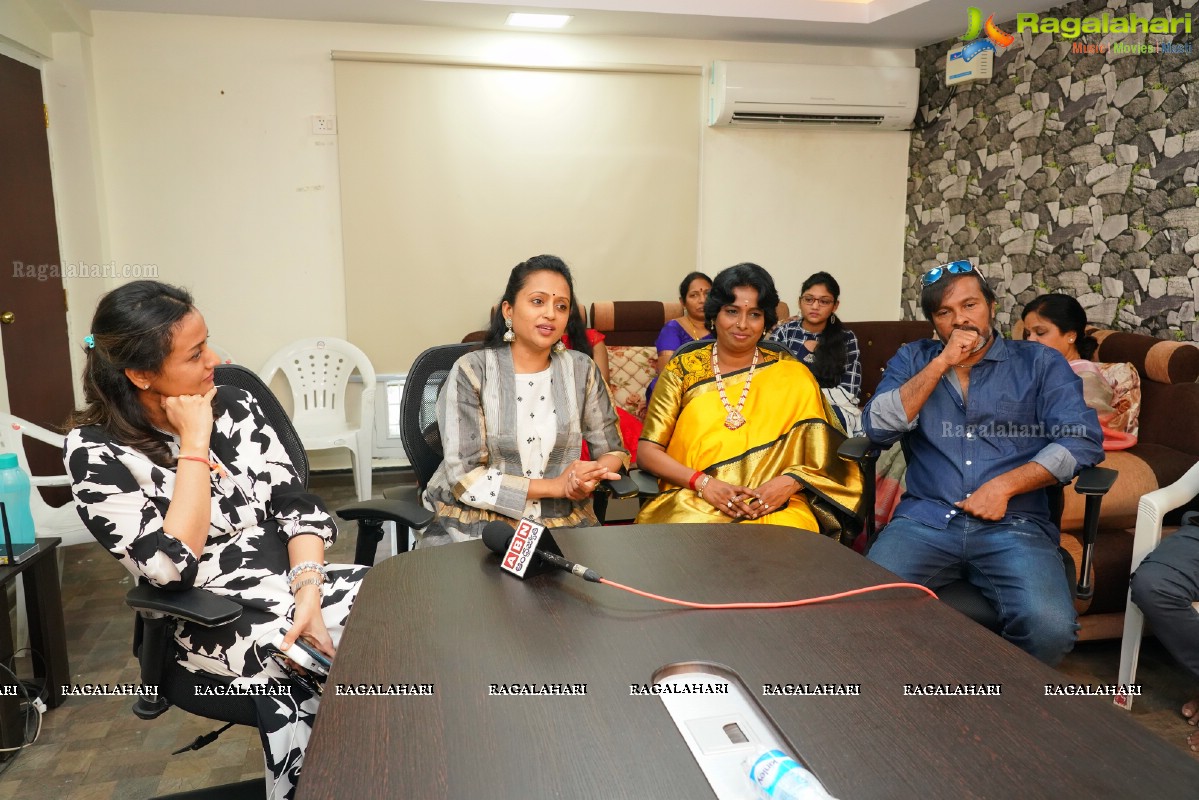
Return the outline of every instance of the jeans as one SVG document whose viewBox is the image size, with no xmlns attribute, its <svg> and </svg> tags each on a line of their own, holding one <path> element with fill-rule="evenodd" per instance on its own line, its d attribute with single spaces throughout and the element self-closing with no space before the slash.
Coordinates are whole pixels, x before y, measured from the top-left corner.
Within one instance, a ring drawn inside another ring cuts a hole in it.
<svg viewBox="0 0 1199 800">
<path fill-rule="evenodd" d="M 1017 518 L 1007 522 L 986 522 L 959 513 L 943 531 L 905 517 L 895 518 L 885 527 L 868 554 L 869 559 L 909 581 L 937 589 L 962 578 L 977 588 L 998 612 L 1003 637 L 1049 666 L 1055 666 L 1072 649 L 1079 629 L 1071 590 L 1057 544 L 1039 522 Z"/>
<path fill-rule="evenodd" d="M 1145 615 L 1159 640 L 1176 660 L 1199 680 L 1199 614 L 1191 604 L 1199 600 L 1199 527 L 1188 525 L 1160 542 L 1135 571 L 1132 580 L 1132 599 Z"/>
</svg>

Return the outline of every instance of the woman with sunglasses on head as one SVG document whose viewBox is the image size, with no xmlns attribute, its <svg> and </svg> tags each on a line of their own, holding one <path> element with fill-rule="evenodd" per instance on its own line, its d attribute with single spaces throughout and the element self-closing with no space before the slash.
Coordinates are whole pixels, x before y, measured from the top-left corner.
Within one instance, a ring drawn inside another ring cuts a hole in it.
<svg viewBox="0 0 1199 800">
<path fill-rule="evenodd" d="M 600 481 L 614 479 L 628 464 L 607 387 L 595 362 L 582 352 L 567 349 L 561 340 L 565 332 L 576 345 L 588 342 L 582 321 L 571 312 L 574 294 L 571 274 L 564 261 L 554 256 L 541 254 L 512 268 L 500 305 L 481 348 L 460 358 L 452 367 L 437 402 L 437 416 L 445 458 L 430 479 L 424 502 L 438 515 L 421 535 L 418 548 L 477 539 L 491 520 L 514 523 L 525 516 L 553 528 L 598 526 L 591 498 Z M 582 443 L 589 445 L 590 458 L 581 458 Z"/>
<path fill-rule="evenodd" d="M 1124 450 L 1136 444 L 1137 436 L 1109 427 L 1118 416 L 1113 404 L 1116 389 L 1107 379 L 1096 363 L 1090 360 L 1098 346 L 1097 340 L 1086 333 L 1087 320 L 1085 311 L 1075 298 L 1061 294 L 1044 294 L 1029 302 L 1023 309 L 1024 336 L 1026 340 L 1039 342 L 1061 353 L 1082 381 L 1085 403 L 1097 412 L 1104 437 L 1103 448 L 1107 451 Z"/>
<path fill-rule="evenodd" d="M 220 359 L 207 345 L 208 329 L 187 290 L 154 281 L 136 281 L 114 289 L 100 300 L 85 342 L 84 407 L 75 413 L 63 450 L 77 509 L 87 529 L 136 579 L 171 590 L 201 588 L 239 603 L 243 613 L 235 620 L 212 628 L 181 620 L 174 631 L 182 668 L 232 678 L 233 689 L 252 694 L 267 765 L 268 797 L 292 798 L 319 703 L 312 686 L 272 659 L 268 642 L 282 630 L 287 650 L 300 638 L 332 658 L 366 570 L 362 567 L 324 564 L 323 552 L 335 539 L 337 527 L 320 498 L 305 489 L 283 445 L 256 400 L 245 390 L 213 382 Z"/>
<path fill-rule="evenodd" d="M 639 452 L 640 466 L 660 478 L 661 492 L 638 513 L 637 523 L 750 521 L 820 530 L 808 499 L 817 497 L 852 515 L 861 499 L 861 478 L 856 465 L 839 459 L 834 453 L 843 436 L 827 420 L 825 404 L 812 374 L 783 347 L 761 342 L 766 330 L 776 321 L 778 296 L 769 273 L 756 264 L 743 263 L 718 273 L 705 303 L 706 325 L 715 332 L 715 341 L 687 347 L 667 363 L 647 411 Z"/>
<path fill-rule="evenodd" d="M 861 387 L 861 369 L 859 347 L 855 334 L 844 327 L 836 312 L 839 307 L 840 286 L 830 273 L 821 271 L 810 276 L 801 286 L 800 314 L 785 321 L 772 331 L 769 338 L 785 346 L 812 371 L 847 434 L 854 437 L 861 434 L 860 410 L 858 403 Z"/>
</svg>

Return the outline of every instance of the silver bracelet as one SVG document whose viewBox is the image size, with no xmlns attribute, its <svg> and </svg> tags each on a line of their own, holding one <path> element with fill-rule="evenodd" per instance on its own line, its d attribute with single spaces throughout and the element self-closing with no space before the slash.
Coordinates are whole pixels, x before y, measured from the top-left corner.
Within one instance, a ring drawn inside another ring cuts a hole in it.
<svg viewBox="0 0 1199 800">
<path fill-rule="evenodd" d="M 317 577 L 305 578 L 297 582 L 290 587 L 292 595 L 294 595 L 301 589 L 306 586 L 312 585 L 319 586 L 325 582 L 323 576 L 315 576 Z"/>
<path fill-rule="evenodd" d="M 324 579 L 326 576 L 326 571 L 323 564 L 313 561 L 305 561 L 292 568 L 287 574 L 287 580 L 290 585 L 302 572 L 312 571 L 316 572 Z"/>
</svg>

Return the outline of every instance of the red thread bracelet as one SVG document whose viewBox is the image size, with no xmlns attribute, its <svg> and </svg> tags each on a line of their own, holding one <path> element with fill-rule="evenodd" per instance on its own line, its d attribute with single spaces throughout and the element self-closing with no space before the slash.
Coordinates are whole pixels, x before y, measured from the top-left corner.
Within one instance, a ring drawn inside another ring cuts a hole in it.
<svg viewBox="0 0 1199 800">
<path fill-rule="evenodd" d="M 216 472 L 223 476 L 225 472 L 224 468 L 219 464 L 202 457 L 185 455 L 180 455 L 177 460 L 181 461 L 185 460 L 194 461 L 207 465 L 211 471 Z"/>
<path fill-rule="evenodd" d="M 702 471 L 696 471 L 691 477 L 689 481 L 689 488 L 694 491 L 696 489 L 696 485 L 698 481 L 705 473 Z"/>
</svg>

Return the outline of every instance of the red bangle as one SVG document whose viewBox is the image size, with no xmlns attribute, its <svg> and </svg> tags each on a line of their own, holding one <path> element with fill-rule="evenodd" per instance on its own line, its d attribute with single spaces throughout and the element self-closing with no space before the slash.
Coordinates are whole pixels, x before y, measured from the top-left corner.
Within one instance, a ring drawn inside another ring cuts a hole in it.
<svg viewBox="0 0 1199 800">
<path fill-rule="evenodd" d="M 689 488 L 694 491 L 696 487 L 698 480 L 702 478 L 706 474 L 702 471 L 696 471 L 690 479 L 689 482 Z"/>
</svg>

